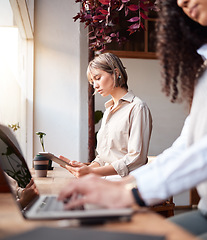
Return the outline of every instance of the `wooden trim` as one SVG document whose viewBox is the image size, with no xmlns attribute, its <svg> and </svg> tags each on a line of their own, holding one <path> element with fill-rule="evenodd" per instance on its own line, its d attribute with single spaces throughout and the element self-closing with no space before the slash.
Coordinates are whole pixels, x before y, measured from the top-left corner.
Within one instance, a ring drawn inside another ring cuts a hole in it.
<svg viewBox="0 0 207 240">
<path fill-rule="evenodd" d="M 95 158 L 95 131 L 94 114 L 94 105 L 95 105 L 94 101 L 94 97 L 93 93 L 94 91 L 93 87 L 89 84 L 88 85 L 88 162 L 90 162 L 94 160 Z"/>
<path fill-rule="evenodd" d="M 30 16 L 28 10 L 27 4 L 25 0 L 10 0 L 10 2 L 13 12 L 16 23 L 20 32 L 22 38 L 25 39 L 33 39 L 33 33 L 31 21 Z"/>
<path fill-rule="evenodd" d="M 175 206 L 174 209 L 177 210 L 190 209 L 192 209 L 192 206 L 190 205 L 185 205 L 181 206 Z"/>
<path fill-rule="evenodd" d="M 144 33 L 144 53 L 148 53 L 148 47 L 149 49 L 148 44 L 148 22 L 149 21 L 145 20 L 145 29 L 146 29 Z"/>
<path fill-rule="evenodd" d="M 190 191 L 190 202 L 191 206 L 196 205 L 199 203 L 200 199 L 200 197 L 196 189 L 197 188 L 192 188 Z"/>
<path fill-rule="evenodd" d="M 90 162 L 94 160 L 95 158 L 95 123 L 94 119 L 95 109 L 95 102 L 94 89 L 92 85 L 88 83 L 88 162 Z M 94 51 L 89 48 L 88 62 L 90 62 L 94 57 Z M 89 43 L 90 45 L 90 41 L 89 39 Z M 90 32 L 90 29 L 89 30 Z"/>
<path fill-rule="evenodd" d="M 144 52 L 128 51 L 119 51 L 113 50 L 109 50 L 104 52 L 110 52 L 116 55 L 121 58 L 133 58 L 148 59 L 157 59 L 156 53 L 152 52 Z"/>
<path fill-rule="evenodd" d="M 175 205 L 176 204 L 172 203 L 166 201 L 165 203 L 152 206 L 149 209 L 151 210 L 158 213 L 167 218 L 175 215 L 174 214 Z"/>
</svg>

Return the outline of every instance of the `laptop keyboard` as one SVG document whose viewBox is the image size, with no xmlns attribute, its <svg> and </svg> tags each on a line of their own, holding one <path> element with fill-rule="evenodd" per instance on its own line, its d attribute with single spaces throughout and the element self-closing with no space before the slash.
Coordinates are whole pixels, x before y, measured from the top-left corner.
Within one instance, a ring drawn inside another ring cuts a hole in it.
<svg viewBox="0 0 207 240">
<path fill-rule="evenodd" d="M 64 208 L 64 203 L 60 201 L 58 201 L 56 196 L 47 196 L 42 202 L 39 207 L 37 211 L 40 212 L 58 211 L 67 211 Z M 84 210 L 84 208 L 82 207 L 76 207 L 78 208 L 70 209 L 71 210 Z"/>
<path fill-rule="evenodd" d="M 55 211 L 59 211 L 64 210 L 64 204 L 62 202 L 58 201 L 57 202 L 57 197 L 55 196 L 47 196 L 42 202 L 37 211 L 40 212 Z"/>
</svg>

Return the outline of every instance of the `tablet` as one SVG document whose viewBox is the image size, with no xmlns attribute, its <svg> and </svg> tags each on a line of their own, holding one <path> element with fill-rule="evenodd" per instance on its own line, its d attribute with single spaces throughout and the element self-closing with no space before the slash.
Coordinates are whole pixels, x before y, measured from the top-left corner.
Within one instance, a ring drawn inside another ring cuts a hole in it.
<svg viewBox="0 0 207 240">
<path fill-rule="evenodd" d="M 39 154 L 48 158 L 48 159 L 53 161 L 64 167 L 67 165 L 69 166 L 73 166 L 72 165 L 65 161 L 59 158 L 53 154 L 48 152 L 39 152 Z"/>
</svg>

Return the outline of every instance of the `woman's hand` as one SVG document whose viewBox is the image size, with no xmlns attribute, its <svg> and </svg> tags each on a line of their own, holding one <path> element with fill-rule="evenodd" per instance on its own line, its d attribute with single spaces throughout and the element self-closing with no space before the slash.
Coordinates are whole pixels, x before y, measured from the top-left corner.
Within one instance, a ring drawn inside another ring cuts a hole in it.
<svg viewBox="0 0 207 240">
<path fill-rule="evenodd" d="M 65 157 L 60 155 L 59 158 L 68 163 L 72 166 L 75 167 L 80 167 L 85 166 L 85 164 L 77 161 L 72 161 Z"/>
<path fill-rule="evenodd" d="M 118 181 L 110 181 L 103 179 L 98 176 L 93 174 L 88 175 L 81 178 L 70 181 L 69 186 L 67 186 L 60 192 L 59 197 L 59 201 L 63 201 L 70 198 L 69 202 L 65 204 L 65 209 L 68 209 L 83 205 L 86 203 L 96 204 L 108 208 L 117 208 L 128 207 L 134 204 L 134 199 L 131 191 L 124 187 L 125 183 L 126 182 L 122 180 Z M 77 196 L 79 197 L 72 197 Z"/>
<path fill-rule="evenodd" d="M 66 165 L 65 168 L 76 177 L 78 178 L 88 174 L 92 172 L 92 169 L 88 166 L 84 165 L 86 164 L 80 163 L 80 165 L 78 164 L 74 164 L 73 167 Z M 78 161 L 77 163 L 79 163 Z"/>
<path fill-rule="evenodd" d="M 28 184 L 22 192 L 22 194 L 19 200 L 20 204 L 21 204 L 22 208 L 26 207 L 34 198 L 38 196 L 39 192 L 38 194 L 38 189 L 37 189 L 35 184 L 32 178 L 29 184 Z"/>
<path fill-rule="evenodd" d="M 69 165 L 65 165 L 64 168 L 66 169 L 76 177 L 78 178 L 82 176 L 86 175 L 90 173 L 92 173 L 92 172 L 91 168 L 84 163 L 83 163 L 76 161 L 72 161 L 67 158 L 63 156 L 59 156 L 59 158 L 70 164 L 70 167 Z"/>
</svg>

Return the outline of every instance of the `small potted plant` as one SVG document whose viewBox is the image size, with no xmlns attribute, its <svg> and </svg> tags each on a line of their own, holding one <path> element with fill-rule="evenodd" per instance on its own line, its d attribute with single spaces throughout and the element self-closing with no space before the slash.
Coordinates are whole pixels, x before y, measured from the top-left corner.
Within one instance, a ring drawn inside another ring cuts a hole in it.
<svg viewBox="0 0 207 240">
<path fill-rule="evenodd" d="M 42 132 L 36 132 L 36 135 L 39 136 L 40 143 L 42 148 L 43 152 L 45 152 L 44 140 L 44 136 L 46 136 L 46 133 Z M 48 165 L 48 170 L 53 170 L 52 163 L 52 162 L 50 159 Z"/>
</svg>

